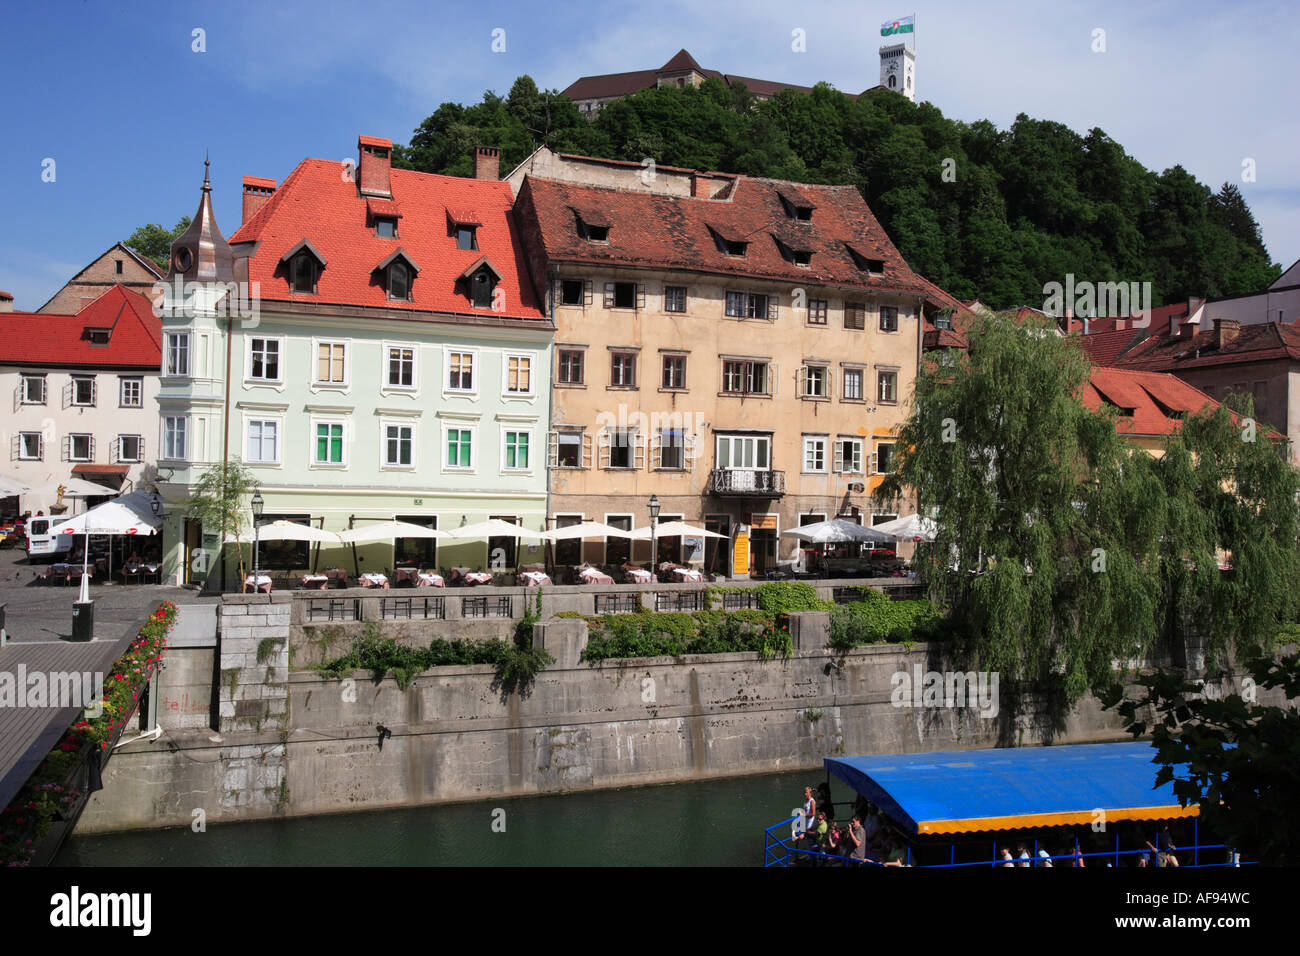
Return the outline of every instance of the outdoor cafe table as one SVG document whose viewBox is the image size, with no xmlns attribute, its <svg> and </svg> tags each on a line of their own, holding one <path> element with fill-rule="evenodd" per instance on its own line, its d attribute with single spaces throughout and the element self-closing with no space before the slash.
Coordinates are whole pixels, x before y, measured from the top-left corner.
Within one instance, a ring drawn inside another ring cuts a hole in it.
<svg viewBox="0 0 1300 956">
<path fill-rule="evenodd" d="M 269 594 L 272 589 L 272 578 L 268 575 L 262 574 L 258 574 L 256 578 L 256 585 L 255 590 L 259 590 Z M 250 574 L 245 578 L 243 591 L 247 592 L 250 587 L 254 587 L 254 576 Z"/>
<path fill-rule="evenodd" d="M 302 576 L 300 580 L 301 587 L 305 589 L 316 589 L 323 590 L 328 587 L 330 580 L 329 576 L 322 574 L 308 574 Z"/>
<path fill-rule="evenodd" d="M 579 576 L 583 579 L 584 583 L 591 584 L 614 584 L 613 578 L 595 568 L 586 568 L 579 572 Z"/>
<path fill-rule="evenodd" d="M 417 587 L 445 587 L 445 582 L 442 576 L 431 572 L 419 572 L 415 583 Z"/>
<path fill-rule="evenodd" d="M 548 586 L 552 584 L 551 578 L 543 572 L 528 571 L 521 572 L 519 576 L 523 581 L 526 587 L 535 587 Z"/>
<path fill-rule="evenodd" d="M 624 573 L 630 583 L 650 583 L 653 578 L 652 573 L 648 570 L 637 568 L 627 568 Z"/>
<path fill-rule="evenodd" d="M 324 575 L 333 583 L 340 587 L 346 587 L 347 583 L 347 574 L 344 569 L 335 567 L 323 569 L 320 573 Z"/>
<path fill-rule="evenodd" d="M 387 577 L 380 573 L 364 573 L 359 577 L 359 582 L 362 587 L 388 589 L 389 585 Z"/>
<path fill-rule="evenodd" d="M 703 575 L 699 570 L 681 567 L 676 567 L 670 570 L 670 575 L 674 581 L 689 582 L 698 582 L 703 580 Z"/>
<path fill-rule="evenodd" d="M 453 571 L 465 584 L 473 586 L 491 584 L 493 579 L 491 574 L 471 570 L 467 568 L 457 568 Z"/>
</svg>

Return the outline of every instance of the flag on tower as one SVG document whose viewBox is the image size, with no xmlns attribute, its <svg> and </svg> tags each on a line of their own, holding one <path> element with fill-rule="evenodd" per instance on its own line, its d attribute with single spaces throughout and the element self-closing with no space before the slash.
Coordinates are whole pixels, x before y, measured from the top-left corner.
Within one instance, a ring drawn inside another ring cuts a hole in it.
<svg viewBox="0 0 1300 956">
<path fill-rule="evenodd" d="M 881 36 L 888 36 L 896 34 L 914 33 L 915 15 L 897 19 L 882 24 L 881 31 Z"/>
</svg>

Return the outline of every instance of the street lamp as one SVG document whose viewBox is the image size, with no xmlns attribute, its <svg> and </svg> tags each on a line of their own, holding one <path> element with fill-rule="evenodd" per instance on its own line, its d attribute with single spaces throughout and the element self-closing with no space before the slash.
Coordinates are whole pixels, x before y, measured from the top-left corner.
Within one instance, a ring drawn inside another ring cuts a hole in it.
<svg viewBox="0 0 1300 956">
<path fill-rule="evenodd" d="M 259 523 L 263 514 L 264 502 L 259 490 L 255 489 L 251 502 L 255 537 L 253 555 L 253 575 L 254 593 L 256 594 L 259 588 L 258 578 L 259 566 L 258 556 L 259 538 Z"/>
<path fill-rule="evenodd" d="M 151 510 L 154 517 L 158 517 L 161 516 L 163 508 L 163 502 L 160 495 L 155 491 L 151 497 L 150 504 Z"/>
<path fill-rule="evenodd" d="M 661 505 L 656 495 L 652 495 L 647 506 L 650 520 L 652 549 L 651 550 L 651 572 L 657 580 L 657 522 L 661 509 Z"/>
</svg>

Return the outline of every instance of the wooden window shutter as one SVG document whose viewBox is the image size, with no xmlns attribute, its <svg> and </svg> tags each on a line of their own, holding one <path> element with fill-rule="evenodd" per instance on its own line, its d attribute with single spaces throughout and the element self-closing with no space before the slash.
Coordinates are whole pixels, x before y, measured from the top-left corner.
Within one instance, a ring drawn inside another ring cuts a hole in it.
<svg viewBox="0 0 1300 956">
<path fill-rule="evenodd" d="M 552 430 L 547 432 L 547 468 L 558 468 L 558 435 L 556 431 Z"/>
<path fill-rule="evenodd" d="M 870 473 L 874 474 L 878 473 L 878 452 L 872 452 L 870 456 Z"/>
<path fill-rule="evenodd" d="M 11 437 L 11 460 L 18 460 L 21 455 L 23 436 L 19 434 Z"/>
<path fill-rule="evenodd" d="M 638 283 L 636 288 L 637 296 L 637 308 L 643 311 L 646 307 L 646 293 L 644 283 Z"/>
<path fill-rule="evenodd" d="M 831 398 L 835 395 L 834 384 L 834 370 L 828 366 L 825 370 L 825 397 Z"/>
<path fill-rule="evenodd" d="M 110 463 L 116 463 L 120 458 L 120 453 L 121 435 L 119 437 L 111 441 L 110 446 L 109 459 Z"/>
<path fill-rule="evenodd" d="M 683 433 L 683 468 L 689 471 L 693 470 L 695 455 L 695 435 Z"/>
<path fill-rule="evenodd" d="M 656 470 L 662 468 L 662 451 L 663 433 L 661 428 L 655 432 L 650 441 L 650 452 L 651 468 Z"/>
<path fill-rule="evenodd" d="M 846 462 L 845 447 L 846 443 L 842 440 L 836 440 L 834 444 L 834 461 L 833 470 L 837 473 L 843 473 L 846 469 L 845 464 Z"/>
<path fill-rule="evenodd" d="M 75 387 L 74 382 L 70 381 L 62 390 L 62 407 L 65 409 L 71 407 L 73 400 L 73 396 Z"/>
<path fill-rule="evenodd" d="M 775 295 L 771 295 L 767 296 L 768 304 L 767 319 L 774 320 L 778 319 L 780 307 L 779 302 L 779 297 Z"/>
<path fill-rule="evenodd" d="M 589 280 L 584 280 L 584 307 L 592 305 L 594 297 L 593 294 L 593 281 L 588 279 Z"/>
<path fill-rule="evenodd" d="M 599 435 L 599 467 L 606 469 L 610 467 L 611 446 L 609 428 L 603 428 Z"/>
<path fill-rule="evenodd" d="M 604 309 L 611 309 L 614 307 L 615 297 L 614 289 L 616 285 L 612 282 L 606 282 L 604 285 Z"/>
<path fill-rule="evenodd" d="M 808 370 L 806 365 L 802 365 L 798 367 L 796 379 L 797 383 L 797 396 L 802 397 L 807 395 Z"/>
<path fill-rule="evenodd" d="M 593 436 L 585 431 L 582 436 L 582 468 L 593 468 Z"/>
<path fill-rule="evenodd" d="M 87 460 L 93 462 L 96 457 L 96 440 L 92 435 L 88 442 L 88 455 Z"/>
<path fill-rule="evenodd" d="M 71 442 L 71 436 L 66 434 L 62 437 L 61 448 L 61 460 L 66 462 L 70 460 Z"/>
<path fill-rule="evenodd" d="M 646 449 L 645 448 L 646 441 L 645 437 L 639 429 L 634 431 L 632 436 L 633 442 L 633 467 L 638 470 L 645 468 Z"/>
</svg>

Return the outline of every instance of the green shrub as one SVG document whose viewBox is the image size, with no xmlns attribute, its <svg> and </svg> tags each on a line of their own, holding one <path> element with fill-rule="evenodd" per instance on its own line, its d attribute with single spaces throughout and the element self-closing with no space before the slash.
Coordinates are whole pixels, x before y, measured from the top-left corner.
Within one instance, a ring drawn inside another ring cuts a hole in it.
<svg viewBox="0 0 1300 956">
<path fill-rule="evenodd" d="M 738 652 L 755 652 L 764 660 L 779 654 L 790 654 L 793 648 L 785 617 L 753 609 L 728 613 L 713 609 L 691 613 L 658 613 L 615 615 L 589 620 L 590 637 L 582 658 L 588 662 L 610 659 Z"/>
<path fill-rule="evenodd" d="M 759 607 L 763 610 L 775 614 L 811 610 L 829 610 L 834 607 L 833 603 L 818 598 L 815 587 L 807 582 L 769 582 L 761 584 L 756 590 Z"/>
<path fill-rule="evenodd" d="M 938 609 L 926 599 L 891 601 L 884 593 L 864 588 L 864 600 L 837 606 L 832 610 L 829 647 L 842 653 L 857 645 L 883 642 L 904 643 L 936 639 L 942 635 L 943 619 Z"/>
</svg>

